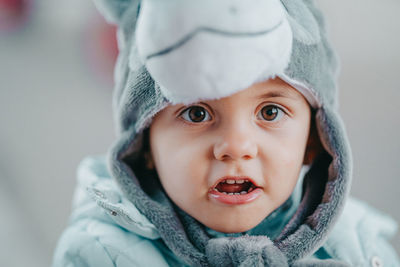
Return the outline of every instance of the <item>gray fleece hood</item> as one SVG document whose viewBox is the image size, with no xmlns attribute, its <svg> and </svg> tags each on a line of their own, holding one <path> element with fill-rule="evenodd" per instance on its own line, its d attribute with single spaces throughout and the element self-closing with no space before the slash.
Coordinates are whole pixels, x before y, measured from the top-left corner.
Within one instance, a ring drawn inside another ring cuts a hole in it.
<svg viewBox="0 0 400 267">
<path fill-rule="evenodd" d="M 322 15 L 311 0 L 201 0 L 94 0 L 96 5 L 108 21 L 118 26 L 119 55 L 115 70 L 115 88 L 113 105 L 118 137 L 109 154 L 109 167 L 112 175 L 126 196 L 157 228 L 166 245 L 189 266 L 338 266 L 342 264 L 331 261 L 304 261 L 305 257 L 316 251 L 323 242 L 340 214 L 349 191 L 352 161 L 346 134 L 341 119 L 337 112 L 337 91 L 336 87 L 337 61 L 327 39 Z M 303 181 L 303 195 L 297 210 L 277 238 L 272 240 L 266 236 L 249 236 L 212 238 L 201 224 L 175 206 L 165 194 L 155 174 L 144 170 L 141 152 L 144 144 L 143 133 L 150 124 L 154 115 L 169 104 L 182 103 L 186 104 L 203 100 L 216 99 L 231 95 L 256 83 L 274 77 L 279 77 L 301 92 L 315 110 L 316 127 L 325 151 L 315 160 Z"/>
</svg>

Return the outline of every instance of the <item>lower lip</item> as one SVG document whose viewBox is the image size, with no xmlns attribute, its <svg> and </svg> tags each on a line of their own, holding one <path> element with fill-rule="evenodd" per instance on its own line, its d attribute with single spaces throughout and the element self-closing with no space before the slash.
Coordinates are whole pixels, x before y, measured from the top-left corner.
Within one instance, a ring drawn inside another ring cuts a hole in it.
<svg viewBox="0 0 400 267">
<path fill-rule="evenodd" d="M 255 200 L 260 196 L 262 192 L 262 188 L 257 188 L 255 189 L 249 193 L 241 195 L 230 195 L 226 194 L 213 190 L 209 192 L 209 197 L 221 203 L 229 205 L 237 205 L 250 203 Z"/>
</svg>

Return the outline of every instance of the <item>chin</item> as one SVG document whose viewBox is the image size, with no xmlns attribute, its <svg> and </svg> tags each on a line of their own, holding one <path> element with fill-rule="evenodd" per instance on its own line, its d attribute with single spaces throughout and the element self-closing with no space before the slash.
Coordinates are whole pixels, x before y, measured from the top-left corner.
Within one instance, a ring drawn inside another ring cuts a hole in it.
<svg viewBox="0 0 400 267">
<path fill-rule="evenodd" d="M 249 224 L 244 225 L 240 224 L 237 224 L 233 225 L 220 225 L 212 227 L 208 226 L 210 228 L 218 232 L 225 233 L 238 233 L 245 232 L 255 227 L 257 224 L 252 225 L 254 224 L 249 225 Z"/>
<path fill-rule="evenodd" d="M 212 229 L 218 232 L 227 233 L 239 233 L 248 231 L 257 226 L 265 217 L 264 215 L 263 217 L 259 218 L 255 218 L 253 217 L 250 221 L 247 217 L 233 219 L 223 220 L 219 220 L 215 222 L 207 222 L 203 223 L 203 224 Z"/>
</svg>

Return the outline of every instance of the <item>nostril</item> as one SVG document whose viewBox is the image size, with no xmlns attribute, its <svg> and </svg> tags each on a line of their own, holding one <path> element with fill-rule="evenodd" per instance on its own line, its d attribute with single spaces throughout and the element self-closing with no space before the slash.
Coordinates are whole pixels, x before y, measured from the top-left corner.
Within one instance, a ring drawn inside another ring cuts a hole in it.
<svg viewBox="0 0 400 267">
<path fill-rule="evenodd" d="M 214 156 L 217 160 L 228 160 L 230 159 L 235 160 L 240 159 L 249 160 L 256 157 L 258 153 L 258 149 L 256 144 L 252 142 L 230 142 L 226 141 L 222 144 L 219 144 L 214 146 L 213 152 Z"/>
</svg>

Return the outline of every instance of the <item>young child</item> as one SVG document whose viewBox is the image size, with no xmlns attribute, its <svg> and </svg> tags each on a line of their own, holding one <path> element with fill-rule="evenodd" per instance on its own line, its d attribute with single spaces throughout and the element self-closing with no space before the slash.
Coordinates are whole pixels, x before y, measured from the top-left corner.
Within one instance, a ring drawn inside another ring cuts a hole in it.
<svg viewBox="0 0 400 267">
<path fill-rule="evenodd" d="M 119 138 L 109 151 L 107 160 L 103 157 L 89 157 L 82 162 L 78 174 L 78 185 L 70 224 L 60 239 L 54 258 L 53 266 L 342 266 L 400 266 L 396 254 L 387 241 L 396 232 L 396 224 L 388 217 L 353 199 L 346 199 L 349 191 L 352 163 L 349 146 L 341 120 L 337 112 L 336 84 L 337 62 L 326 38 L 322 16 L 311 0 L 204 0 L 200 1 L 178 0 L 96 0 L 96 4 L 107 19 L 119 26 L 118 38 L 120 53 L 115 72 L 116 84 L 114 106 Z"/>
</svg>

